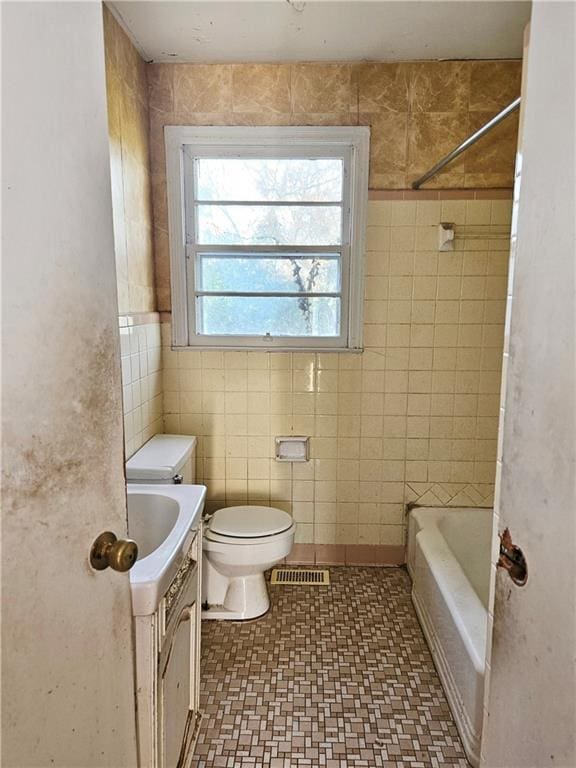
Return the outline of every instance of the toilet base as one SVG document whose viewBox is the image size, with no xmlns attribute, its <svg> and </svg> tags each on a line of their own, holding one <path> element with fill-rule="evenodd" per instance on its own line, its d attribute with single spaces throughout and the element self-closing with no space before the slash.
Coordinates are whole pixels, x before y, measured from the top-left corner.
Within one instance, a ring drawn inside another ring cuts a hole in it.
<svg viewBox="0 0 576 768">
<path fill-rule="evenodd" d="M 244 615 L 241 613 L 229 611 L 220 605 L 214 605 L 201 611 L 201 620 L 221 620 L 244 621 L 254 620 L 263 616 L 268 612 L 269 608 L 262 613 L 259 613 L 255 615 Z"/>
<path fill-rule="evenodd" d="M 270 600 L 263 572 L 245 576 L 229 577 L 224 599 L 222 604 L 209 605 L 208 609 L 202 609 L 202 619 L 211 620 L 245 620 L 257 618 L 266 613 L 270 607 Z"/>
</svg>

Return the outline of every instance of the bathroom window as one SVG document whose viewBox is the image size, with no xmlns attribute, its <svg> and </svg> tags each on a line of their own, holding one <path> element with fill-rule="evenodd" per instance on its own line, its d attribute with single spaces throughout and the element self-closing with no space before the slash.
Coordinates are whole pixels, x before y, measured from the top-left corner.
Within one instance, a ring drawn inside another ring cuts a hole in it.
<svg viewBox="0 0 576 768">
<path fill-rule="evenodd" d="M 369 128 L 203 128 L 165 127 L 171 253 L 173 345 L 178 346 L 283 349 L 311 348 L 332 350 L 361 348 L 362 263 L 367 194 Z"/>
</svg>

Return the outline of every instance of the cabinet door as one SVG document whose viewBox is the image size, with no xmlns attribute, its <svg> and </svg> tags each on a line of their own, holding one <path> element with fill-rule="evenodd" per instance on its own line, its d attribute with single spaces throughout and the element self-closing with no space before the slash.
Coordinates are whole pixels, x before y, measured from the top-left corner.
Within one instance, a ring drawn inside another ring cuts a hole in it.
<svg viewBox="0 0 576 768">
<path fill-rule="evenodd" d="M 192 684 L 192 675 L 196 653 L 196 603 L 191 603 L 183 608 L 179 614 L 161 672 L 160 685 L 161 749 L 162 755 L 161 768 L 176 768 L 182 765 L 186 756 L 193 726 L 192 709 L 194 705 L 194 696 Z"/>
</svg>

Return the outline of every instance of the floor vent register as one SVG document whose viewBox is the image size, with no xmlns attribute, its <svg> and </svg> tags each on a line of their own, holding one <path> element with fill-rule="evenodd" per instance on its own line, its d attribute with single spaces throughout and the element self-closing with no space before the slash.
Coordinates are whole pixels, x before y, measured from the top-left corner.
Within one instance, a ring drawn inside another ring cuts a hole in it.
<svg viewBox="0 0 576 768">
<path fill-rule="evenodd" d="M 281 568 L 280 568 L 273 568 L 271 576 L 271 585 L 299 585 L 330 586 L 330 577 L 328 569 Z"/>
</svg>

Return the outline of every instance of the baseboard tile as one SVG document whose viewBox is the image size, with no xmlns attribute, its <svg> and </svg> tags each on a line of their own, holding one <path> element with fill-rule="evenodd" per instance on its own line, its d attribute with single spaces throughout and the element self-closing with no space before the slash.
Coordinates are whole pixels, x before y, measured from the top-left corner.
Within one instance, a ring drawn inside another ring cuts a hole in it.
<svg viewBox="0 0 576 768">
<path fill-rule="evenodd" d="M 404 545 L 357 545 L 325 544 L 295 544 L 291 552 L 284 561 L 288 565 L 376 566 L 396 566 L 404 564 L 406 560 Z"/>
<path fill-rule="evenodd" d="M 315 561 L 317 565 L 346 565 L 346 546 L 342 544 L 315 544 Z"/>
<path fill-rule="evenodd" d="M 291 552 L 285 559 L 285 563 L 289 565 L 315 565 L 315 544 L 294 544 Z"/>
</svg>

